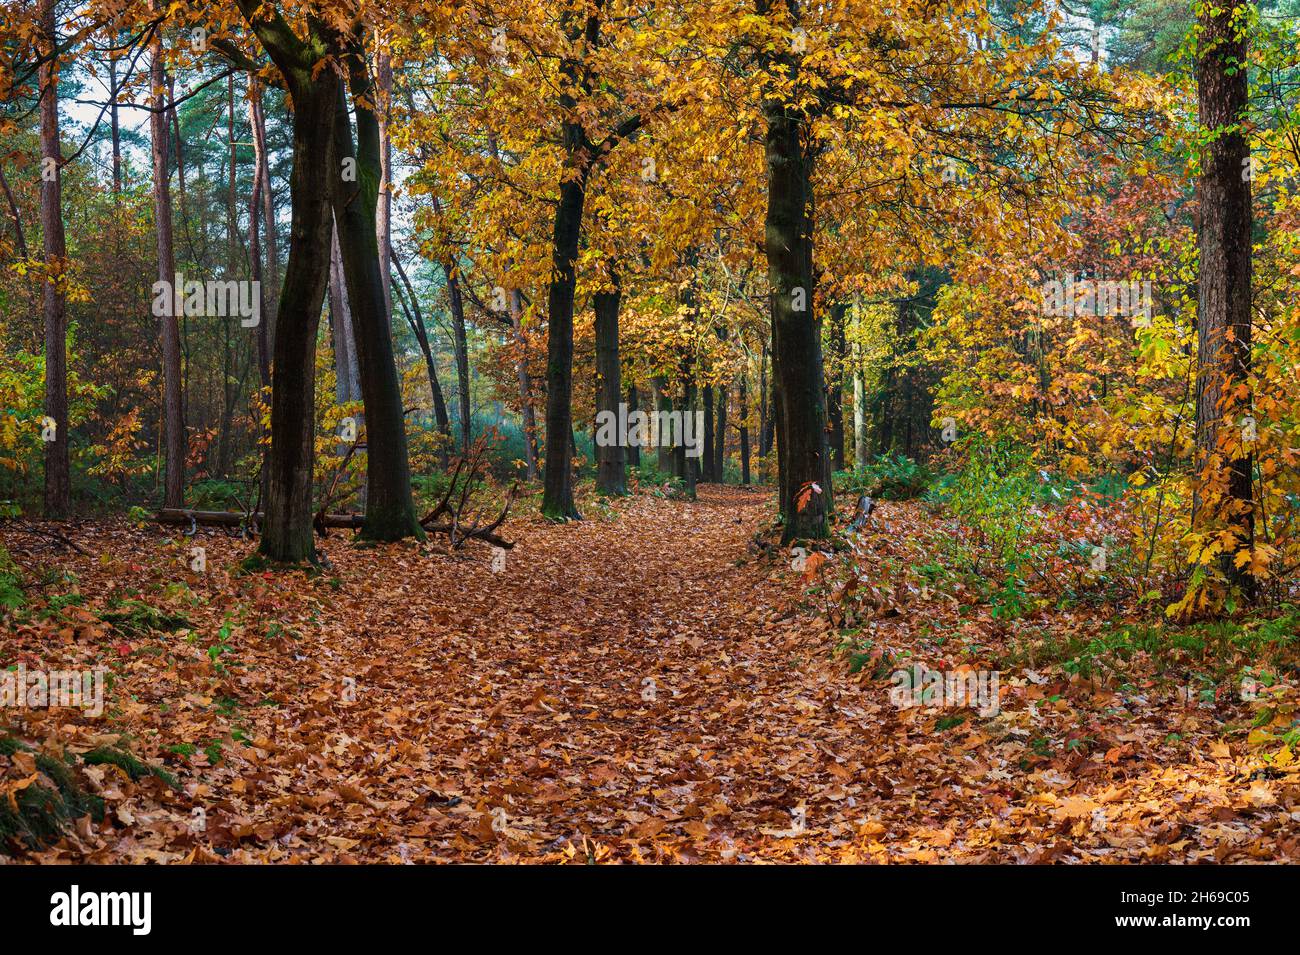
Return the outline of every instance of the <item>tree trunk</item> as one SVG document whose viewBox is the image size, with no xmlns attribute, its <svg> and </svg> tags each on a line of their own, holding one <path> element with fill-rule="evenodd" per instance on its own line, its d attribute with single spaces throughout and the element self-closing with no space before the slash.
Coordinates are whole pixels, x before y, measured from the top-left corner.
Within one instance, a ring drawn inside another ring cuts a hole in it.
<svg viewBox="0 0 1300 955">
<path fill-rule="evenodd" d="M 573 500 L 571 458 L 565 436 L 571 433 L 573 333 L 573 320 L 577 259 L 586 188 L 586 171 L 578 171 L 576 176 L 566 176 L 560 185 L 560 198 L 555 214 L 552 245 L 553 259 L 548 294 L 548 351 L 545 467 L 542 513 L 551 520 L 581 519 Z M 570 153 L 576 152 L 576 137 L 581 136 L 581 129 L 565 123 L 566 140 L 574 140 Z"/>
<path fill-rule="evenodd" d="M 798 539 L 823 539 L 829 536 L 832 501 L 819 331 L 815 316 L 815 281 L 812 265 L 812 157 L 803 140 L 807 119 L 778 98 L 764 100 L 768 201 L 765 235 L 772 331 L 773 379 L 776 386 L 776 419 L 778 448 L 780 509 L 784 519 L 783 544 Z"/>
<path fill-rule="evenodd" d="M 1200 17 L 1201 36 L 1197 72 L 1200 126 L 1211 135 L 1202 155 L 1200 184 L 1201 202 L 1196 442 L 1198 479 L 1193 525 L 1209 534 L 1222 527 L 1231 531 L 1234 541 L 1222 554 L 1221 568 L 1227 579 L 1248 601 L 1257 597 L 1257 580 L 1232 560 L 1236 554 L 1254 547 L 1255 511 L 1252 489 L 1253 455 L 1243 439 L 1242 417 L 1251 414 L 1250 374 L 1252 333 L 1251 184 L 1248 174 L 1249 146 L 1246 138 L 1248 102 L 1247 41 L 1238 31 L 1244 30 L 1244 6 L 1207 7 Z"/>
<path fill-rule="evenodd" d="M 110 126 L 112 177 L 113 185 L 112 190 L 115 201 L 120 199 L 122 188 L 122 176 L 120 118 L 118 100 L 120 89 L 118 81 L 118 64 L 116 59 L 110 55 Z"/>
<path fill-rule="evenodd" d="M 748 416 L 747 375 L 743 371 L 739 380 L 739 434 L 742 476 L 742 484 L 748 486 L 751 482 L 750 440 L 748 424 Z"/>
<path fill-rule="evenodd" d="M 270 170 L 267 144 L 263 92 L 263 86 L 254 78 L 250 78 L 250 124 L 252 128 L 256 164 L 260 170 L 262 214 L 262 227 L 264 232 L 266 264 L 263 274 L 264 296 L 267 306 L 262 313 L 261 327 L 265 327 L 265 334 L 268 342 L 274 341 L 280 282 L 277 229 L 273 184 Z"/>
<path fill-rule="evenodd" d="M 336 402 L 341 405 L 361 400 L 361 387 L 356 355 L 355 336 L 338 237 L 337 224 L 335 224 L 331 236 L 329 283 L 329 309 L 336 374 L 335 391 Z"/>
<path fill-rule="evenodd" d="M 404 410 L 380 268 L 376 215 L 380 159 L 378 124 L 372 107 L 374 94 L 363 57 L 363 44 L 355 37 L 347 59 L 349 81 L 358 135 L 354 144 L 346 91 L 341 84 L 337 87 L 334 138 L 338 166 L 331 171 L 331 195 L 352 319 L 358 369 L 365 408 L 367 453 L 366 520 L 360 536 L 371 540 L 392 541 L 410 537 L 423 538 L 412 498 Z M 342 177 L 341 170 L 350 158 L 355 164 L 355 181 Z"/>
<path fill-rule="evenodd" d="M 290 184 L 292 221 L 289 254 L 279 305 L 272 364 L 271 443 L 265 521 L 259 551 L 272 560 L 296 563 L 316 559 L 313 538 L 312 478 L 315 428 L 314 377 L 317 330 L 329 272 L 331 241 L 330 179 L 339 174 L 331 137 L 339 91 L 337 74 L 323 69 L 315 80 L 299 82 L 294 91 L 293 130 L 293 163 Z"/>
<path fill-rule="evenodd" d="M 729 387 L 725 383 L 718 388 L 714 452 L 712 471 L 715 481 L 720 484 L 725 483 L 725 463 L 727 416 L 728 409 Z"/>
<path fill-rule="evenodd" d="M 416 296 L 399 258 L 390 255 L 390 259 L 395 266 L 402 286 L 410 303 L 410 310 L 407 314 L 408 322 L 424 357 L 427 376 L 429 380 L 436 424 L 444 439 L 440 452 L 441 465 L 445 470 L 448 465 L 448 457 L 452 441 L 449 417 L 444 397 L 437 374 L 436 363 L 424 319 Z"/>
<path fill-rule="evenodd" d="M 656 412 L 656 421 L 663 419 L 665 414 L 672 412 L 672 401 L 666 392 L 666 379 L 662 376 L 655 376 L 652 380 L 652 411 Z M 653 434 L 654 444 L 657 450 L 656 466 L 659 471 L 666 474 L 674 473 L 674 467 L 672 445 L 665 442 L 665 437 L 659 430 L 655 430 Z"/>
<path fill-rule="evenodd" d="M 66 345 L 67 325 L 65 297 L 62 278 L 67 268 L 67 256 L 61 202 L 61 152 L 58 107 L 59 63 L 55 0 L 42 0 L 38 13 L 40 31 L 50 58 L 40 68 L 40 135 L 42 159 L 41 213 L 46 280 L 43 289 L 43 313 L 45 356 L 44 415 L 53 421 L 53 433 L 45 440 L 44 477 L 44 516 L 51 520 L 66 520 L 70 506 L 70 484 Z M 43 439 L 49 433 L 43 428 Z"/>
<path fill-rule="evenodd" d="M 832 351 L 831 359 L 833 363 L 827 392 L 828 440 L 834 469 L 842 471 L 845 467 L 845 441 L 843 411 L 843 396 L 844 388 L 843 375 L 845 362 L 846 340 L 844 323 L 847 319 L 848 307 L 846 303 L 837 303 L 832 309 L 830 335 Z"/>
<path fill-rule="evenodd" d="M 470 393 L 470 371 L 468 355 L 467 326 L 457 270 L 453 263 L 446 260 L 443 264 L 453 329 L 453 342 L 457 373 L 459 429 L 462 454 L 468 454 L 472 436 L 472 411 Z"/>
<path fill-rule="evenodd" d="M 390 56 L 381 39 L 376 51 L 375 65 L 377 96 L 375 107 L 379 143 L 380 177 L 378 188 L 376 215 L 376 228 L 380 259 L 380 272 L 386 313 L 391 321 L 393 310 L 391 288 L 392 180 L 392 151 L 389 127 L 393 81 L 393 75 Z"/>
<path fill-rule="evenodd" d="M 702 389 L 702 399 L 704 418 L 703 434 L 702 481 L 707 483 L 716 481 L 713 469 L 715 456 L 714 451 L 715 433 L 714 408 L 714 395 L 712 385 L 706 384 Z"/>
<path fill-rule="evenodd" d="M 639 411 L 639 391 L 633 383 L 627 390 L 627 403 L 629 418 L 634 411 Z M 632 467 L 640 467 L 640 445 L 634 441 L 629 441 L 627 452 L 627 464 Z"/>
<path fill-rule="evenodd" d="M 526 474 L 527 479 L 530 483 L 536 481 L 538 474 L 538 452 L 536 419 L 532 393 L 532 385 L 528 367 L 527 350 L 527 339 L 523 327 L 523 315 L 522 294 L 517 288 L 510 292 L 510 314 L 511 322 L 521 353 L 516 367 L 520 394 L 522 423 L 524 435 Z"/>
<path fill-rule="evenodd" d="M 595 317 L 595 346 L 597 389 L 596 399 L 597 419 L 604 413 L 611 414 L 616 423 L 619 419 L 619 405 L 622 399 L 621 371 L 619 351 L 619 314 L 621 291 L 614 276 L 614 290 L 597 292 L 593 297 Z M 601 493 L 612 496 L 626 495 L 626 448 L 616 428 L 613 442 L 594 442 L 597 461 L 597 488 Z"/>
</svg>

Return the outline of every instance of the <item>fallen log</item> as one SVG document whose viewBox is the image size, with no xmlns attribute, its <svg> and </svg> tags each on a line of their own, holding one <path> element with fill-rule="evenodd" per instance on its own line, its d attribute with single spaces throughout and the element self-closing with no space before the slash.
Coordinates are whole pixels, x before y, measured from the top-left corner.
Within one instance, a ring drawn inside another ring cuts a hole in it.
<svg viewBox="0 0 1300 955">
<path fill-rule="evenodd" d="M 249 527 L 255 533 L 264 518 L 262 513 L 250 514 L 234 511 L 200 511 L 176 508 L 163 508 L 156 513 L 155 520 L 160 524 L 190 527 L 187 534 L 193 534 L 198 526 Z M 504 510 L 499 519 L 486 527 L 473 529 L 468 532 L 450 523 L 434 523 L 427 517 L 421 523 L 427 533 L 448 533 L 456 547 L 471 537 L 505 549 L 513 548 L 513 543 L 492 532 L 505 518 Z M 326 528 L 339 529 L 359 529 L 364 525 L 364 514 L 336 513 L 316 516 L 315 527 L 319 534 Z"/>
</svg>

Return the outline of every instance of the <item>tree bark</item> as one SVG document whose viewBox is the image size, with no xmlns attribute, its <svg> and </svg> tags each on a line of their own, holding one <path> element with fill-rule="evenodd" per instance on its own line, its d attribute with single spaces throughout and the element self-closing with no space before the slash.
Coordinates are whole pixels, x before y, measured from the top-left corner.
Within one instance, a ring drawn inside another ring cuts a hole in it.
<svg viewBox="0 0 1300 955">
<path fill-rule="evenodd" d="M 437 373 L 436 363 L 426 325 L 413 288 L 399 258 L 389 255 L 395 267 L 400 281 L 410 302 L 410 310 L 407 314 L 408 322 L 424 357 L 430 388 L 436 424 L 439 431 L 445 439 L 440 450 L 440 461 L 444 470 L 448 465 L 448 457 L 452 441 L 450 422 L 444 396 Z"/>
<path fill-rule="evenodd" d="M 1254 548 L 1253 454 L 1244 439 L 1242 417 L 1250 414 L 1253 402 L 1250 387 L 1252 329 L 1251 192 L 1247 130 L 1248 98 L 1246 4 L 1229 4 L 1223 7 L 1207 6 L 1200 17 L 1201 36 L 1197 72 L 1200 126 L 1212 135 L 1202 154 L 1200 188 L 1198 343 L 1196 442 L 1198 481 L 1193 524 L 1205 533 L 1226 527 L 1234 537 L 1233 545 L 1224 549 L 1220 566 L 1226 578 L 1249 602 L 1257 597 L 1257 580 L 1234 562 L 1235 553 Z"/>
<path fill-rule="evenodd" d="M 552 273 L 548 291 L 548 354 L 545 467 L 542 513 L 551 520 L 580 519 L 573 497 L 571 460 L 566 436 L 571 433 L 573 332 L 573 317 L 576 282 L 576 265 L 586 190 L 586 170 L 577 170 L 576 175 L 566 176 L 560 185 L 560 197 L 554 220 L 552 244 Z M 565 122 L 565 135 L 571 157 L 577 150 L 582 128 L 575 123 Z M 561 100 L 573 100 L 568 94 L 562 94 Z"/>
<path fill-rule="evenodd" d="M 334 144 L 339 165 L 331 171 L 331 195 L 352 318 L 358 369 L 365 408 L 367 452 L 366 517 L 361 536 L 370 540 L 392 541 L 410 537 L 424 538 L 416 516 L 412 494 L 403 404 L 382 280 L 376 224 L 377 192 L 380 175 L 380 148 L 378 124 L 373 108 L 374 92 L 364 61 L 364 45 L 359 34 L 346 40 L 348 83 L 357 124 L 355 143 L 348 111 L 347 93 L 341 84 L 337 85 L 334 127 Z M 349 158 L 355 162 L 355 181 L 345 180 L 341 171 Z"/>
<path fill-rule="evenodd" d="M 627 390 L 627 403 L 629 418 L 634 411 L 639 411 L 639 391 L 633 383 Z M 630 442 L 627 451 L 627 464 L 632 467 L 640 467 L 640 445 L 635 442 Z"/>
<path fill-rule="evenodd" d="M 250 124 L 252 129 L 256 163 L 260 172 L 261 190 L 260 194 L 262 225 L 265 243 L 266 266 L 263 272 L 264 296 L 267 307 L 263 310 L 261 326 L 265 328 L 267 342 L 274 342 L 280 283 L 278 236 L 273 185 L 270 169 L 266 133 L 263 85 L 254 77 L 250 76 Z"/>
<path fill-rule="evenodd" d="M 521 352 L 516 368 L 520 394 L 522 423 L 524 435 L 526 474 L 528 482 L 536 481 L 538 474 L 538 452 L 536 418 L 533 402 L 531 377 L 529 373 L 527 351 L 527 338 L 523 326 L 523 315 L 522 294 L 517 288 L 510 292 L 510 313 L 511 323 Z"/>
<path fill-rule="evenodd" d="M 391 287 L 392 184 L 392 151 L 389 127 L 393 82 L 393 75 L 390 56 L 382 40 L 377 45 L 375 60 L 377 96 L 375 107 L 379 145 L 380 175 L 378 190 L 376 216 L 376 227 L 380 258 L 380 271 L 385 307 L 390 320 L 393 313 Z"/>
<path fill-rule="evenodd" d="M 798 539 L 823 539 L 829 536 L 832 499 L 819 328 L 815 318 L 815 278 L 812 265 L 812 153 L 804 138 L 808 117 L 780 97 L 764 99 L 765 151 L 768 181 L 768 203 L 765 227 L 772 337 L 773 378 L 775 385 L 780 509 L 784 519 L 783 544 Z M 797 59 L 781 51 L 769 55 L 773 72 L 797 70 Z M 768 14 L 768 0 L 757 0 L 759 14 Z M 798 14 L 793 0 L 783 0 L 793 15 Z"/>
<path fill-rule="evenodd" d="M 619 405 L 622 399 L 621 371 L 619 351 L 619 315 L 621 292 L 616 275 L 613 290 L 602 290 L 593 296 L 595 319 L 595 347 L 597 390 L 596 398 L 597 418 L 603 413 L 612 414 L 616 422 L 619 417 Z M 612 496 L 626 495 L 626 448 L 621 439 L 623 435 L 616 435 L 616 441 L 603 445 L 597 440 L 595 448 L 597 463 L 597 488 L 601 493 Z"/>
<path fill-rule="evenodd" d="M 336 370 L 335 395 L 338 405 L 361 400 L 361 387 L 356 355 L 355 336 L 338 238 L 336 222 L 331 234 L 329 285 L 329 307 L 331 334 Z"/>
<path fill-rule="evenodd" d="M 44 473 L 44 516 L 51 520 L 66 520 L 70 507 L 69 424 L 68 410 L 66 337 L 67 333 L 66 305 L 62 278 L 67 268 L 67 255 L 61 201 L 61 173 L 62 167 L 58 107 L 59 61 L 55 0 L 42 0 L 38 13 L 39 27 L 49 58 L 40 68 L 40 135 L 42 159 L 41 212 L 46 279 L 43 289 L 43 315 L 45 358 L 44 415 L 54 422 L 53 440 L 45 440 Z"/>
<path fill-rule="evenodd" d="M 715 481 L 720 484 L 725 483 L 725 464 L 726 436 L 729 389 L 728 385 L 724 384 L 718 388 L 716 424 L 715 430 L 714 455 L 712 470 Z"/>
<path fill-rule="evenodd" d="M 747 375 L 743 371 L 739 380 L 739 433 L 742 479 L 742 484 L 748 486 L 751 482 L 751 455 L 748 419 Z"/>
<path fill-rule="evenodd" d="M 843 397 L 844 387 L 843 374 L 845 362 L 846 339 L 844 323 L 847 319 L 848 307 L 846 303 L 837 303 L 831 310 L 831 326 L 829 330 L 832 352 L 831 359 L 833 363 L 827 393 L 828 441 L 834 469 L 842 471 L 845 467 L 845 440 L 843 410 Z"/>
<path fill-rule="evenodd" d="M 453 342 L 457 375 L 459 432 L 462 454 L 468 453 L 472 437 L 472 412 L 470 392 L 470 371 L 468 355 L 467 328 L 462 294 L 456 267 L 448 260 L 443 265 L 453 329 Z"/>
</svg>

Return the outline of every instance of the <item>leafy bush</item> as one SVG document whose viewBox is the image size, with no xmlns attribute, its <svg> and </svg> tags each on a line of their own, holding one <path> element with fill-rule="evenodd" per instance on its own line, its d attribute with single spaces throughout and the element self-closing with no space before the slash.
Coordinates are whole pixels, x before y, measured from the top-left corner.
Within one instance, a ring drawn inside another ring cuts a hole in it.
<svg viewBox="0 0 1300 955">
<path fill-rule="evenodd" d="M 861 469 L 849 472 L 837 472 L 834 476 L 835 486 L 851 493 L 866 493 L 875 499 L 894 500 L 914 499 L 924 494 L 934 480 L 934 474 L 926 466 L 902 454 L 881 454 Z"/>
<path fill-rule="evenodd" d="M 1039 494 L 1037 473 L 1027 452 L 1004 439 L 990 442 L 975 437 L 966 446 L 966 459 L 960 470 L 947 476 L 932 487 L 929 498 L 942 504 L 959 520 L 965 532 L 961 538 L 950 538 L 960 560 L 975 574 L 996 567 L 1011 576 L 1032 555 L 1024 549 L 1025 542 L 1033 536 L 1042 521 L 1033 509 Z"/>
<path fill-rule="evenodd" d="M 22 606 L 25 602 L 25 596 L 22 585 L 21 572 L 6 549 L 0 545 L 0 610 L 13 610 Z"/>
</svg>

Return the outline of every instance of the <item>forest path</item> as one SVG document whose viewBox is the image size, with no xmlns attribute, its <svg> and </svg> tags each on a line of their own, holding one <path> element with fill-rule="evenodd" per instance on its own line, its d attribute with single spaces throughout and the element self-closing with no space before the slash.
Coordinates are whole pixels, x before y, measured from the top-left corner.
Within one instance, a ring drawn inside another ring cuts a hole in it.
<svg viewBox="0 0 1300 955">
<path fill-rule="evenodd" d="M 332 566 L 324 575 L 237 572 L 252 544 L 214 533 L 184 539 L 121 523 L 83 525 L 74 533 L 87 556 L 58 556 L 76 574 L 83 604 L 4 636 L 6 657 L 51 667 L 109 663 L 115 672 L 103 720 L 33 711 L 24 735 L 89 750 L 107 733 L 127 735 L 134 751 L 175 771 L 181 791 L 111 773 L 104 780 L 111 824 L 78 833 L 39 858 L 86 861 L 1132 861 L 1295 857 L 1296 783 L 1253 771 L 1211 710 L 1170 706 L 1149 689 L 1128 695 L 1066 680 L 1002 673 L 1002 712 L 989 720 L 962 709 L 895 708 L 887 673 L 851 672 L 830 625 L 806 607 L 805 582 L 783 555 L 761 554 L 750 542 L 772 515 L 768 492 L 707 486 L 696 503 L 633 496 L 608 507 L 589 502 L 587 520 L 563 525 L 519 517 L 505 527 L 517 544 L 498 573 L 485 545 L 449 554 L 443 542 L 365 548 L 337 534 L 322 543 Z M 958 646 L 988 646 L 1000 626 L 957 606 L 905 596 L 858 625 L 875 646 L 952 667 Z M 861 541 L 877 584 L 925 532 L 943 531 L 915 505 L 883 503 Z M 190 618 L 180 633 L 122 633 L 95 614 L 137 598 Z M 204 575 L 183 570 L 196 542 L 208 549 Z M 34 577 L 38 554 L 7 541 Z"/>
</svg>

